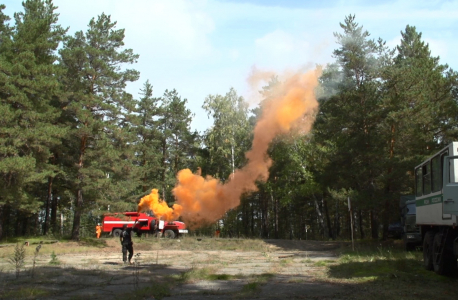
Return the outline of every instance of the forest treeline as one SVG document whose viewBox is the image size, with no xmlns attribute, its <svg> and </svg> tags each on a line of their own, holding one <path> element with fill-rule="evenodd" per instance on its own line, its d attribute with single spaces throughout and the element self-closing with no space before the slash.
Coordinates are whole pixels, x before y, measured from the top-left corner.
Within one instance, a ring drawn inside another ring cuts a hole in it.
<svg viewBox="0 0 458 300">
<path fill-rule="evenodd" d="M 126 92 L 126 83 L 139 80 L 139 72 L 135 70 L 138 55 L 124 43 L 124 30 L 116 28 L 116 22 L 103 13 L 89 21 L 87 29 L 71 35 L 58 22 L 58 10 L 50 0 L 26 0 L 22 10 L 11 18 L 0 11 L 0 239 L 18 236 L 44 235 L 65 236 L 75 239 L 94 235 L 94 227 L 104 213 L 136 210 L 139 199 L 157 187 L 162 199 L 170 205 L 174 203 L 172 192 L 178 171 L 187 168 L 225 181 L 233 171 L 246 163 L 245 152 L 251 148 L 252 131 L 264 103 L 251 110 L 243 98 L 232 88 L 224 95 L 208 95 L 202 105 L 214 124 L 203 133 L 192 131 L 190 125 L 195 117 L 187 106 L 187 100 L 174 89 L 165 91 L 161 96 L 153 95 L 153 83 L 146 81 L 136 97 Z M 350 237 L 350 216 L 346 202 L 351 198 L 355 237 L 360 238 L 385 238 L 389 223 L 398 220 L 398 200 L 401 195 L 411 194 L 414 186 L 413 168 L 425 158 L 458 138 L 457 73 L 431 55 L 429 48 L 416 28 L 408 25 L 401 31 L 402 39 L 397 47 L 390 49 L 382 39 L 374 40 L 351 15 L 346 17 L 334 35 L 337 43 L 332 64 L 324 66 L 318 91 L 320 107 L 313 130 L 306 134 L 297 133 L 279 137 L 270 145 L 269 154 L 273 160 L 268 181 L 258 183 L 259 191 L 244 196 L 239 207 L 226 213 L 218 223 L 199 229 L 197 233 L 210 233 L 219 228 L 222 236 L 234 237 L 338 239 Z M 268 100 L 280 80 L 274 76 L 260 93 Z"/>
</svg>

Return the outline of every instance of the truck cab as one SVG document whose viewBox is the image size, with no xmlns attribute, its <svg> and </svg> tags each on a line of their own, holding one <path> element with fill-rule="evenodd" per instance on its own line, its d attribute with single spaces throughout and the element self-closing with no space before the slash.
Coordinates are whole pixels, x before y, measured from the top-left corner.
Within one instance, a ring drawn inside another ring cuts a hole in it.
<svg viewBox="0 0 458 300">
<path fill-rule="evenodd" d="M 421 233 L 420 228 L 416 223 L 416 203 L 414 195 L 409 195 L 407 196 L 401 196 L 400 204 L 401 218 L 401 224 L 403 228 L 403 232 L 402 236 L 404 244 L 405 250 L 410 251 L 414 250 L 417 246 L 421 246 L 422 242 L 422 237 Z"/>
<path fill-rule="evenodd" d="M 132 228 L 135 233 L 140 236 L 144 233 L 160 234 L 164 237 L 171 238 L 175 238 L 182 234 L 188 233 L 185 223 L 178 221 L 166 221 L 160 220 L 150 214 L 134 212 L 122 212 L 118 213 L 112 213 L 104 215 L 102 226 L 102 231 L 110 234 L 114 237 L 119 237 L 122 231 L 123 226 L 127 225 L 128 228 Z"/>
</svg>

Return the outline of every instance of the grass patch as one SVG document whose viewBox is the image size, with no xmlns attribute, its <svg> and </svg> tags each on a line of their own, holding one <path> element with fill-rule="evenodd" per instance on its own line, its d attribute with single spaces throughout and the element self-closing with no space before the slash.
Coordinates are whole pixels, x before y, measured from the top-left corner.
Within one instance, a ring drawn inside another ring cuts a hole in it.
<svg viewBox="0 0 458 300">
<path fill-rule="evenodd" d="M 212 270 L 209 268 L 193 268 L 190 270 L 182 273 L 176 277 L 174 278 L 180 283 L 186 283 L 193 282 L 201 280 L 207 280 L 209 279 L 211 274 L 212 274 Z"/>
<path fill-rule="evenodd" d="M 235 278 L 235 276 L 227 274 L 210 274 L 208 277 L 209 280 L 231 280 Z"/>
<path fill-rule="evenodd" d="M 402 249 L 402 245 L 393 244 L 388 246 L 378 243 L 372 243 L 367 242 L 357 244 L 356 251 L 342 250 L 339 260 L 328 265 L 327 280 L 358 286 L 357 287 L 360 293 L 356 294 L 354 299 L 419 299 L 450 299 L 458 297 L 458 289 L 456 289 L 458 282 L 458 277 L 452 278 L 438 275 L 433 272 L 424 269 L 422 252 L 419 251 L 407 252 Z"/>
<path fill-rule="evenodd" d="M 393 245 L 384 248 L 381 244 L 375 244 L 365 243 L 358 245 L 355 251 L 345 250 L 342 252 L 338 263 L 334 266 L 330 267 L 329 273 L 331 277 L 340 278 L 348 278 L 346 279 L 357 278 L 360 280 L 371 280 L 378 277 L 397 277 L 402 276 L 417 275 L 423 271 L 422 262 L 423 257 L 421 252 L 407 252 Z"/>
<path fill-rule="evenodd" d="M 280 265 L 284 267 L 285 266 L 286 266 L 292 263 L 294 261 L 291 259 L 280 259 L 279 261 Z"/>
<path fill-rule="evenodd" d="M 102 248 L 107 247 L 107 244 L 106 239 L 88 238 L 81 238 L 79 242 L 80 245 L 83 246 L 98 248 Z"/>
<path fill-rule="evenodd" d="M 322 260 L 323 261 L 318 261 L 314 263 L 314 266 L 319 267 L 323 267 L 327 266 L 327 262 Z"/>
<path fill-rule="evenodd" d="M 34 287 L 22 287 L 19 289 L 17 289 L 6 291 L 1 295 L 2 300 L 3 299 L 34 299 L 37 297 L 43 297 L 48 295 L 49 293 L 48 291 Z"/>
<path fill-rule="evenodd" d="M 131 292 L 117 296 L 115 299 L 122 300 L 126 299 L 130 300 L 151 299 L 157 299 L 159 300 L 165 297 L 171 296 L 170 287 L 169 283 L 158 281 L 151 278 L 151 282 L 148 287 L 141 288 L 132 292 Z"/>
<path fill-rule="evenodd" d="M 49 264 L 54 265 L 60 265 L 61 262 L 59 260 L 57 256 L 54 252 L 55 251 L 53 251 L 50 256 L 51 256 L 51 260 L 50 260 Z"/>
<path fill-rule="evenodd" d="M 273 277 L 274 275 L 269 273 L 265 273 L 260 275 L 255 275 L 250 279 L 249 283 L 245 284 L 242 288 L 241 292 L 237 295 L 240 297 L 253 297 L 253 296 L 261 291 L 261 286 L 266 283 L 269 279 Z"/>
<path fill-rule="evenodd" d="M 250 282 L 242 287 L 242 293 L 253 293 L 258 291 L 259 289 L 260 291 L 260 283 L 258 282 Z"/>
<path fill-rule="evenodd" d="M 170 239 L 151 237 L 145 238 L 133 237 L 135 251 L 177 250 L 202 251 L 237 251 L 241 252 L 248 251 L 253 251 L 266 252 L 266 243 L 260 239 L 218 239 L 201 237 L 199 242 L 196 237 L 187 236 L 177 239 Z M 35 248 L 31 246 L 41 244 L 40 255 L 50 255 L 53 251 L 56 255 L 86 253 L 91 253 L 95 250 L 97 251 L 104 248 L 120 248 L 119 239 L 110 237 L 98 239 L 94 238 L 82 238 L 79 242 L 67 239 L 55 240 L 38 238 L 9 238 L 7 243 L 0 243 L 1 249 L 0 254 L 0 258 L 10 258 L 14 251 L 14 247 L 16 243 L 23 244 L 26 240 L 31 245 L 26 247 L 26 256 L 33 256 Z"/>
<path fill-rule="evenodd" d="M 152 246 L 147 250 L 182 250 L 203 251 L 207 250 L 218 251 L 265 251 L 266 247 L 265 242 L 260 239 L 220 239 L 200 237 L 200 238 L 187 236 L 179 239 L 168 239 L 151 237 L 153 238 L 134 239 L 135 246 L 148 247 L 147 245 Z"/>
</svg>

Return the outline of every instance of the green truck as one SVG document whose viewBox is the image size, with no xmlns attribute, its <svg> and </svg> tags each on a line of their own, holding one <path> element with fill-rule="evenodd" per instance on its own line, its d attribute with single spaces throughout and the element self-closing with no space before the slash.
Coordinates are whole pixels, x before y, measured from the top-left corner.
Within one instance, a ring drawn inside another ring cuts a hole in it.
<svg viewBox="0 0 458 300">
<path fill-rule="evenodd" d="M 402 237 L 404 244 L 405 250 L 410 251 L 415 250 L 416 247 L 422 245 L 422 237 L 421 233 L 420 228 L 416 223 L 416 203 L 414 195 L 406 195 L 400 197 L 400 207 L 401 221 L 401 225 L 403 229 L 402 233 Z"/>
<path fill-rule="evenodd" d="M 427 159 L 415 168 L 415 189 L 416 211 L 416 226 L 420 227 L 423 243 L 422 242 L 424 267 L 428 270 L 434 270 L 437 274 L 444 275 L 451 275 L 458 271 L 457 261 L 458 257 L 458 142 L 452 142 L 449 145 Z"/>
</svg>

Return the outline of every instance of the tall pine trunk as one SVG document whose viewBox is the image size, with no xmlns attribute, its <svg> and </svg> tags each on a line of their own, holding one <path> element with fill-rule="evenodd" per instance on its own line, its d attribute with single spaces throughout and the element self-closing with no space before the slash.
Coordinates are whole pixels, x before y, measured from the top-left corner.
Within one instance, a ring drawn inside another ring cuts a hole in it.
<svg viewBox="0 0 458 300">
<path fill-rule="evenodd" d="M 327 231 L 326 224 L 325 224 L 323 215 L 319 205 L 318 200 L 317 200 L 315 195 L 313 195 L 314 199 L 315 207 L 316 211 L 323 235 L 324 236 L 326 235 Z"/>
<path fill-rule="evenodd" d="M 46 235 L 48 230 L 49 218 L 49 207 L 52 200 L 52 193 L 53 177 L 49 176 L 48 179 L 48 185 L 46 201 L 45 208 L 45 218 L 43 228 L 43 234 Z"/>
<path fill-rule="evenodd" d="M 82 190 L 80 187 L 77 191 L 77 199 L 75 207 L 74 218 L 73 222 L 72 235 L 72 240 L 79 240 L 80 230 L 80 224 L 82 212 L 83 204 L 83 199 Z"/>
<path fill-rule="evenodd" d="M 378 239 L 379 237 L 378 222 L 378 218 L 377 213 L 373 210 L 370 211 L 371 227 L 371 231 L 372 239 Z"/>
<path fill-rule="evenodd" d="M 79 182 L 78 187 L 76 193 L 76 199 L 74 216 L 72 232 L 72 237 L 71 235 L 72 240 L 79 240 L 80 230 L 80 221 L 83 208 L 83 197 L 82 184 L 85 177 L 81 174 L 81 170 L 84 165 L 83 160 L 84 162 L 84 156 L 86 148 L 87 137 L 83 137 L 81 140 L 79 160 L 78 163 L 78 176 Z"/>
<path fill-rule="evenodd" d="M 363 214 L 361 209 L 358 210 L 359 220 L 359 226 L 360 234 L 360 238 L 363 239 L 365 238 L 365 235 L 363 225 Z"/>
<path fill-rule="evenodd" d="M 4 205 L 0 205 L 0 240 L 3 240 L 3 229 L 4 213 L 3 215 L 4 211 Z"/>
<path fill-rule="evenodd" d="M 162 195 L 163 193 L 162 200 L 165 201 L 166 201 L 166 191 L 165 193 L 166 187 L 166 169 L 167 171 L 166 164 L 166 159 L 167 149 L 166 140 L 165 137 L 162 141 L 162 172 L 161 176 L 162 182 Z"/>
<path fill-rule="evenodd" d="M 57 217 L 57 211 L 58 199 L 56 191 L 54 189 L 53 194 L 54 194 L 52 198 L 51 209 L 50 226 L 51 230 L 52 228 L 53 234 L 57 234 L 58 231 L 56 219 Z"/>
<path fill-rule="evenodd" d="M 327 201 L 324 196 L 322 199 L 323 209 L 325 213 L 326 220 L 328 229 L 328 238 L 332 238 L 333 240 L 335 239 L 332 228 L 331 221 L 327 204 Z"/>
<path fill-rule="evenodd" d="M 278 203 L 277 199 L 273 197 L 273 193 L 272 191 L 270 192 L 272 201 L 274 206 L 274 235 L 277 240 L 279 238 L 278 219 Z"/>
<path fill-rule="evenodd" d="M 264 191 L 260 193 L 261 221 L 261 227 L 262 237 L 264 238 L 268 238 L 269 236 L 269 225 L 268 227 L 269 221 L 268 211 L 269 207 L 269 200 L 267 195 Z"/>
</svg>

